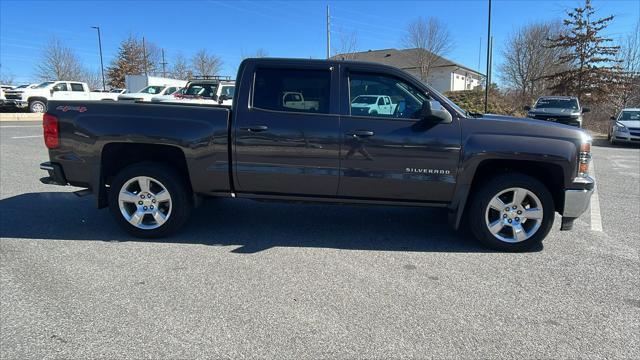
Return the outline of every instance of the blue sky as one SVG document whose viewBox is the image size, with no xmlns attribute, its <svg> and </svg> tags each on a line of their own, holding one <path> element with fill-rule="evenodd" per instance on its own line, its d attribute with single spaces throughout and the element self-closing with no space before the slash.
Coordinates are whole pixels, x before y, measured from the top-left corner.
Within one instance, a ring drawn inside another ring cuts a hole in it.
<svg viewBox="0 0 640 360">
<path fill-rule="evenodd" d="M 325 22 L 325 7 L 328 3 L 331 9 L 333 39 L 337 42 L 340 32 L 356 32 L 358 37 L 358 50 L 400 47 L 406 25 L 417 16 L 434 16 L 447 24 L 455 41 L 455 47 L 447 57 L 471 68 L 477 68 L 480 42 L 482 37 L 481 70 L 485 69 L 487 0 L 457 1 L 184 1 L 23 1 L 0 0 L 0 71 L 4 74 L 12 74 L 18 83 L 34 80 L 35 68 L 41 55 L 43 46 L 50 37 L 55 36 L 74 49 L 87 68 L 99 71 L 99 61 L 96 32 L 90 26 L 101 26 L 105 66 L 109 64 L 117 52 L 119 42 L 131 33 L 142 36 L 165 50 L 168 62 L 179 52 L 188 58 L 202 47 L 224 60 L 223 74 L 233 76 L 243 54 L 250 54 L 261 48 L 266 50 L 269 56 L 287 57 L 324 58 L 326 53 Z M 494 37 L 494 65 L 500 63 L 503 44 L 509 34 L 522 25 L 533 22 L 564 17 L 565 10 L 583 3 L 577 0 L 561 1 L 540 0 L 534 1 L 493 0 L 492 33 Z M 616 39 L 631 32 L 640 14 L 640 0 L 593 0 L 600 16 L 614 14 L 616 18 L 606 33 Z"/>
</svg>

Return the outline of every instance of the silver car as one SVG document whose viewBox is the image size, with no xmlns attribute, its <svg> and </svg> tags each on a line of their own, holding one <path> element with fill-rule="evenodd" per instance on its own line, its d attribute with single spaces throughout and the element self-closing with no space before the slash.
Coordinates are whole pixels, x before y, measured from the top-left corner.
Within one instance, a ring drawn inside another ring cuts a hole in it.
<svg viewBox="0 0 640 360">
<path fill-rule="evenodd" d="M 611 124 L 609 128 L 608 136 L 609 140 L 612 144 L 625 142 L 630 143 L 635 143 L 640 144 L 640 108 L 627 108 L 620 111 L 616 117 L 611 117 Z"/>
</svg>

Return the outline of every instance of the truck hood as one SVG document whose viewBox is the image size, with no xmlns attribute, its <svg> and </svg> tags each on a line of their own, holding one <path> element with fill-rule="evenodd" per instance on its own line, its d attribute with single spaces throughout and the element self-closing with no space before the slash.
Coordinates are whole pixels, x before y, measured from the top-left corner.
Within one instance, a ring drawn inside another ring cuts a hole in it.
<svg viewBox="0 0 640 360">
<path fill-rule="evenodd" d="M 544 115 L 567 116 L 572 116 L 576 117 L 581 115 L 580 110 L 569 109 L 563 108 L 542 108 L 538 109 L 534 108 L 529 111 L 529 115 Z"/>
<path fill-rule="evenodd" d="M 617 122 L 621 123 L 623 125 L 628 128 L 640 128 L 640 120 L 618 120 Z"/>
<path fill-rule="evenodd" d="M 560 138 L 575 140 L 581 142 L 591 138 L 587 131 L 577 127 L 560 123 L 546 121 L 529 118 L 523 118 L 508 116 L 489 114 L 485 114 L 482 116 L 469 121 L 487 121 L 486 127 L 488 132 L 500 135 L 525 135 L 531 137 Z"/>
</svg>

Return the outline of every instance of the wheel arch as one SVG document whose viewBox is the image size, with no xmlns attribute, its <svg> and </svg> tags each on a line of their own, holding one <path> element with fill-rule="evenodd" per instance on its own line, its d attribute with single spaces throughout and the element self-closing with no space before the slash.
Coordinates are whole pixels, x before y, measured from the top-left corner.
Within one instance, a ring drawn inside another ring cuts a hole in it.
<svg viewBox="0 0 640 360">
<path fill-rule="evenodd" d="M 463 184 L 459 186 L 450 216 L 455 216 L 450 218 L 451 224 L 455 229 L 459 228 L 462 217 L 469 207 L 469 200 L 480 186 L 489 179 L 501 174 L 513 172 L 517 173 L 521 173 L 536 179 L 542 183 L 550 192 L 554 201 L 555 211 L 562 212 L 564 205 L 564 193 L 565 173 L 563 167 L 555 163 L 530 160 L 500 159 L 485 159 L 478 163 L 475 169 L 467 169 L 473 172 L 469 183 Z"/>
<path fill-rule="evenodd" d="M 98 207 L 101 208 L 108 206 L 106 187 L 110 185 L 113 178 L 119 171 L 126 167 L 137 163 L 146 162 L 154 162 L 168 165 L 175 169 L 180 174 L 187 185 L 192 189 L 189 171 L 186 158 L 183 150 L 176 146 L 160 144 L 132 143 L 113 142 L 105 145 L 102 149 L 100 160 L 100 165 L 98 171 L 99 175 L 94 180 L 100 190 L 97 195 L 98 199 Z"/>
</svg>

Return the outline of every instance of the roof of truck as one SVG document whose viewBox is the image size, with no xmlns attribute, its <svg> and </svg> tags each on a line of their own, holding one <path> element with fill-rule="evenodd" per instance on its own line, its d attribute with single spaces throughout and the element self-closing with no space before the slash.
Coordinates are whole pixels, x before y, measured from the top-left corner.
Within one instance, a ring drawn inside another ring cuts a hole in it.
<svg viewBox="0 0 640 360">
<path fill-rule="evenodd" d="M 577 99 L 577 97 L 573 96 L 541 96 L 537 99 Z"/>
</svg>

